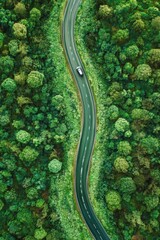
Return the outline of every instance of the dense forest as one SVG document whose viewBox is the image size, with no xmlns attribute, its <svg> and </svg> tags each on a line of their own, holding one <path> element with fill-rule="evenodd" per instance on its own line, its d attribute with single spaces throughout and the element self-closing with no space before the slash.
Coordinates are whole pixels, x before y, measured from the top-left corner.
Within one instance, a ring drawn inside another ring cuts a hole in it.
<svg viewBox="0 0 160 240">
<path fill-rule="evenodd" d="M 131 240 L 158 240 L 160 229 L 160 162 L 159 158 L 160 154 L 160 142 L 159 138 L 160 130 L 160 119 L 159 115 L 160 103 L 160 5 L 159 1 L 145 0 L 132 0 L 128 1 L 122 0 L 97 0 L 96 3 L 92 0 L 85 3 L 80 12 L 81 25 L 78 30 L 83 42 L 96 69 L 100 72 L 99 79 L 105 86 L 106 92 L 106 96 L 102 98 L 106 114 L 105 117 L 105 141 L 104 145 L 105 149 L 105 161 L 103 158 L 103 167 L 101 170 L 101 176 L 97 190 L 97 199 L 104 201 L 106 210 L 105 210 L 114 226 L 117 237 L 111 235 L 111 239 Z M 88 71 L 90 75 L 90 66 L 86 64 Z M 94 6 L 91 12 L 91 5 Z M 97 98 L 102 97 L 98 94 Z M 83 59 L 83 52 L 81 55 Z"/>
<path fill-rule="evenodd" d="M 57 43 L 60 37 L 58 31 L 52 46 L 48 34 L 48 23 L 52 9 L 55 23 L 52 32 L 52 36 L 56 27 L 56 21 L 60 32 L 60 5 L 63 1 L 48 1 L 38 0 L 32 1 L 1 0 L 0 3 L 0 110 L 0 218 L 1 222 L 0 227 L 0 240 L 7 240 L 26 239 L 24 240 L 45 239 L 49 240 L 58 239 L 67 239 L 67 234 L 64 233 L 60 218 L 68 220 L 68 216 L 62 215 L 56 209 L 58 205 L 62 205 L 62 200 L 67 203 L 60 207 L 67 212 L 71 211 L 62 188 L 68 186 L 67 190 L 73 200 L 70 190 L 72 183 L 71 174 L 69 173 L 68 181 L 62 185 L 60 177 L 64 175 L 67 168 L 64 143 L 71 144 L 69 140 L 69 135 L 72 134 L 73 141 L 75 141 L 72 132 L 74 123 L 70 126 L 68 115 L 73 119 L 76 119 L 70 109 L 78 116 L 75 105 L 76 103 L 70 88 L 63 87 L 66 81 L 61 72 L 62 79 L 60 82 L 58 65 L 61 62 L 52 56 L 56 53 Z M 74 101 L 70 105 L 66 106 L 66 96 Z M 62 196 L 57 199 L 58 194 L 58 190 Z M 54 47 L 53 54 L 49 51 Z M 61 187 L 57 185 L 61 183 Z"/>
<path fill-rule="evenodd" d="M 65 1 L 57 0 L 0 0 L 0 7 L 0 170 L 0 240 L 14 240 L 18 239 L 29 240 L 41 239 L 52 240 L 56 239 L 87 240 L 91 239 L 76 210 L 73 192 L 73 178 L 72 174 L 80 128 L 80 117 L 76 92 L 68 72 L 60 42 L 60 20 Z M 103 91 L 96 95 L 97 103 L 101 100 L 103 107 L 97 106 L 99 116 L 103 116 L 103 127 L 98 127 L 98 134 L 103 129 L 102 140 L 96 142 L 98 148 L 103 148 L 103 159 L 101 159 L 102 151 L 93 158 L 94 170 L 91 165 L 92 184 L 95 188 L 95 194 L 97 201 L 102 203 L 103 208 L 98 210 L 101 216 L 106 216 L 107 231 L 112 240 L 160 240 L 160 149 L 160 119 L 159 115 L 160 103 L 160 4 L 158 0 L 85 0 L 82 4 L 79 14 L 76 36 L 82 38 L 90 59 L 83 59 L 85 52 L 81 53 L 82 60 L 89 63 L 91 58 L 98 75 L 98 84 L 103 87 Z M 86 70 L 89 77 L 92 71 L 88 63 Z M 96 160 L 102 164 L 102 168 L 95 164 Z M 82 47 L 80 42 L 78 48 Z M 105 91 L 105 95 L 100 94 Z"/>
</svg>

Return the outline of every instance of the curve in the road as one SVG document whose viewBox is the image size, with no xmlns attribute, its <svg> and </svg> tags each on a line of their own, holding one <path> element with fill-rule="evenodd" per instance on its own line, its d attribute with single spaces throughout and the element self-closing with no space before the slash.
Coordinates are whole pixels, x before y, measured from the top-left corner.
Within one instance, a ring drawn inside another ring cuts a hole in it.
<svg viewBox="0 0 160 240">
<path fill-rule="evenodd" d="M 80 212 L 88 227 L 93 237 L 97 240 L 110 240 L 105 230 L 95 214 L 89 199 L 88 188 L 88 174 L 90 161 L 95 139 L 96 131 L 96 110 L 94 98 L 91 89 L 81 60 L 77 51 L 76 46 L 74 40 L 74 28 L 75 20 L 78 8 L 80 4 L 81 0 L 68 0 L 65 11 L 63 23 L 63 37 L 62 41 L 66 56 L 72 72 L 78 86 L 82 102 L 83 112 L 83 126 L 81 132 L 80 141 L 79 143 L 75 173 L 75 193 Z M 83 76 L 81 76 L 77 73 L 76 68 L 77 66 L 81 66 L 83 70 Z"/>
</svg>

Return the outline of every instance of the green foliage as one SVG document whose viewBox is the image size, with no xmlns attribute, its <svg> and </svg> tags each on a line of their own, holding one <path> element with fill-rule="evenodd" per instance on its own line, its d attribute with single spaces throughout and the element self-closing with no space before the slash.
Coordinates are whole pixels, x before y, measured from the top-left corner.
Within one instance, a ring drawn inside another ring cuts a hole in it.
<svg viewBox="0 0 160 240">
<path fill-rule="evenodd" d="M 15 81 L 13 79 L 9 78 L 8 78 L 4 80 L 1 85 L 6 91 L 10 92 L 14 92 L 15 91 L 17 86 L 16 85 Z"/>
<path fill-rule="evenodd" d="M 106 196 L 106 201 L 108 208 L 112 211 L 120 210 L 121 208 L 121 198 L 118 192 L 114 191 L 111 191 L 107 193 Z"/>
<path fill-rule="evenodd" d="M 47 236 L 47 232 L 42 228 L 38 229 L 36 229 L 34 235 L 35 239 L 40 240 L 38 239 L 43 239 Z"/>
<path fill-rule="evenodd" d="M 117 106 L 113 105 L 111 105 L 108 109 L 108 114 L 110 119 L 113 120 L 117 119 L 119 115 L 119 110 Z"/>
<path fill-rule="evenodd" d="M 125 158 L 121 157 L 117 157 L 114 162 L 114 166 L 116 171 L 119 172 L 125 173 L 128 172 L 129 166 L 129 165 Z"/>
<path fill-rule="evenodd" d="M 130 177 L 125 177 L 121 178 L 118 184 L 119 186 L 119 191 L 124 194 L 131 194 L 135 192 L 136 190 L 136 186 L 134 180 Z"/>
<path fill-rule="evenodd" d="M 145 24 L 143 20 L 141 19 L 137 19 L 133 24 L 133 29 L 138 32 L 140 32 L 144 30 L 145 28 Z"/>
<path fill-rule="evenodd" d="M 149 49 L 148 56 L 148 62 L 152 65 L 157 68 L 159 66 L 160 62 L 160 49 L 151 49 L 150 51 Z"/>
<path fill-rule="evenodd" d="M 146 121 L 151 120 L 153 116 L 148 110 L 144 109 L 136 108 L 137 109 L 133 109 L 131 113 L 131 116 L 133 120 L 139 120 Z"/>
<path fill-rule="evenodd" d="M 154 209 L 159 205 L 159 197 L 154 195 L 152 196 L 146 196 L 145 199 L 145 203 L 147 208 L 147 212 L 148 210 L 149 212 Z"/>
<path fill-rule="evenodd" d="M 30 12 L 30 19 L 31 21 L 36 23 L 37 22 L 39 21 L 41 17 L 41 13 L 40 10 L 36 9 L 38 8 L 33 8 Z"/>
<path fill-rule="evenodd" d="M 42 86 L 44 78 L 44 75 L 41 73 L 37 71 L 31 71 L 28 76 L 27 81 L 27 82 L 29 86 L 29 87 L 33 88 L 37 88 L 41 86 Z"/>
<path fill-rule="evenodd" d="M 129 58 L 127 59 L 134 60 L 138 57 L 139 51 L 139 49 L 136 45 L 132 45 L 130 46 L 127 48 L 126 48 L 125 52 L 127 57 Z"/>
<path fill-rule="evenodd" d="M 16 133 L 16 138 L 18 142 L 26 144 L 27 143 L 30 141 L 31 136 L 27 131 L 21 130 Z"/>
<path fill-rule="evenodd" d="M 19 156 L 19 158 L 23 161 L 27 163 L 30 163 L 36 160 L 39 154 L 36 150 L 29 146 L 26 146 L 22 151 Z"/>
<path fill-rule="evenodd" d="M 3 201 L 0 199 L 0 211 L 3 209 L 4 205 Z"/>
<path fill-rule="evenodd" d="M 27 30 L 26 26 L 20 23 L 15 23 L 13 26 L 13 32 L 14 36 L 18 39 L 25 39 L 27 36 Z"/>
<path fill-rule="evenodd" d="M 18 2 L 15 7 L 14 10 L 16 14 L 17 15 L 21 17 L 25 17 L 27 12 L 26 8 L 24 4 L 25 3 L 19 2 Z"/>
<path fill-rule="evenodd" d="M 115 127 L 118 132 L 124 132 L 128 130 L 129 128 L 129 123 L 126 119 L 122 118 L 118 118 L 118 119 L 115 123 Z"/>
<path fill-rule="evenodd" d="M 112 12 L 113 12 L 112 8 L 111 8 L 107 5 L 100 5 L 99 10 L 99 12 L 98 13 L 101 18 L 108 18 L 112 16 Z"/>
<path fill-rule="evenodd" d="M 153 19 L 152 20 L 151 25 L 152 23 L 152 27 L 157 31 L 160 31 L 160 16 L 158 16 Z"/>
<path fill-rule="evenodd" d="M 123 155 L 126 156 L 130 154 L 132 150 L 130 143 L 126 141 L 120 141 L 117 148 L 118 148 L 118 152 Z"/>
<path fill-rule="evenodd" d="M 136 80 L 138 80 L 147 81 L 151 75 L 152 74 L 152 70 L 150 66 L 147 64 L 142 64 L 138 65 L 135 71 L 135 76 Z"/>
<path fill-rule="evenodd" d="M 16 56 L 19 52 L 19 48 L 18 41 L 16 40 L 11 40 L 8 45 L 9 47 L 9 51 L 12 56 Z"/>
<path fill-rule="evenodd" d="M 49 171 L 52 173 L 56 173 L 60 171 L 62 167 L 62 163 L 58 160 L 56 159 L 54 159 L 50 161 L 48 165 Z"/>
<path fill-rule="evenodd" d="M 6 74 L 10 73 L 13 69 L 14 68 L 14 64 L 13 59 L 9 56 L 3 56 L 1 57 L 0 58 L 0 72 L 2 73 L 3 71 L 3 74 Z"/>
<path fill-rule="evenodd" d="M 0 32 L 0 49 L 3 45 L 4 37 L 4 34 Z"/>
<path fill-rule="evenodd" d="M 158 152 L 159 147 L 160 147 L 158 139 L 151 136 L 149 136 L 147 137 L 142 139 L 141 142 L 141 146 L 145 149 L 148 154 L 154 154 L 157 150 Z"/>
<path fill-rule="evenodd" d="M 113 41 L 117 42 L 115 43 L 120 43 L 121 44 L 126 41 L 127 41 L 129 37 L 129 33 L 128 29 L 121 29 L 117 31 L 113 36 Z"/>
<path fill-rule="evenodd" d="M 159 135 L 160 131 L 159 124 L 159 117 L 160 97 L 159 93 L 160 79 L 159 69 L 160 63 L 160 59 L 159 44 L 160 40 L 159 25 L 159 16 L 160 4 L 156 1 L 96 1 L 90 0 L 82 4 L 82 8 L 79 15 L 77 27 L 77 41 L 83 48 L 83 52 L 79 49 L 88 74 L 94 87 L 95 94 L 97 98 L 99 118 L 99 135 L 101 139 L 97 144 L 97 148 L 101 149 L 100 157 L 104 163 L 98 178 L 97 183 L 99 181 L 94 189 L 96 196 L 92 197 L 93 201 L 100 203 L 107 191 L 120 191 L 121 197 L 121 208 L 118 213 L 114 213 L 107 207 L 104 212 L 103 202 L 97 213 L 101 219 L 105 219 L 106 226 L 111 230 L 107 215 L 112 216 L 116 230 L 110 234 L 111 239 L 122 239 L 126 240 L 130 239 L 137 240 L 147 239 L 148 240 L 159 239 L 159 224 L 160 220 L 159 209 L 160 186 L 159 169 Z M 112 14 L 110 18 L 99 16 L 100 6 L 106 4 L 112 9 Z M 128 130 L 118 131 L 117 124 L 119 128 L 119 118 L 125 119 L 129 124 Z M 93 71 L 98 79 L 98 85 L 93 76 Z M 96 173 L 91 170 L 92 180 Z M 95 71 L 92 70 L 92 64 L 94 65 Z M 121 178 L 126 178 L 123 182 Z M 89 55 L 85 54 L 89 51 Z M 91 11 L 91 6 L 94 6 Z"/>
</svg>

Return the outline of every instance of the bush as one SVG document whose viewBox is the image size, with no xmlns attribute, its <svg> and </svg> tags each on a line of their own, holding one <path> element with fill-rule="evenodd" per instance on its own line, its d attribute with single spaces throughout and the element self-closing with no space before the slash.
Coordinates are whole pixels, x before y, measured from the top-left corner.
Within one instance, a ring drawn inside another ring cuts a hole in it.
<svg viewBox="0 0 160 240">
<path fill-rule="evenodd" d="M 15 81 L 13 79 L 9 78 L 8 78 L 4 80 L 1 85 L 6 91 L 10 92 L 14 92 L 15 91 L 17 86 L 16 85 Z"/>
<path fill-rule="evenodd" d="M 29 86 L 29 87 L 34 88 L 36 88 L 42 86 L 43 82 L 44 76 L 43 74 L 37 71 L 31 71 L 29 75 L 28 74 L 27 82 Z"/>
<path fill-rule="evenodd" d="M 18 141 L 25 144 L 26 143 L 28 143 L 30 141 L 31 135 L 27 132 L 23 130 L 20 130 L 20 131 L 16 133 L 16 137 L 17 141 Z"/>
<path fill-rule="evenodd" d="M 60 171 L 62 167 L 62 163 L 56 159 L 53 159 L 53 161 L 52 159 L 48 165 L 49 171 L 52 173 L 56 173 Z"/>
</svg>

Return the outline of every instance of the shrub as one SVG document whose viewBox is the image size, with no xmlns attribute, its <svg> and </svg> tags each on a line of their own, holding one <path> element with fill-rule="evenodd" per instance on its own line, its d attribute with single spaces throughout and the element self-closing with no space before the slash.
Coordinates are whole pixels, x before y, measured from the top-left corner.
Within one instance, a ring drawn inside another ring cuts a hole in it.
<svg viewBox="0 0 160 240">
<path fill-rule="evenodd" d="M 10 78 L 8 78 L 4 80 L 1 85 L 6 91 L 10 92 L 14 92 L 16 89 L 16 84 L 14 80 Z"/>
<path fill-rule="evenodd" d="M 29 75 L 28 74 L 27 82 L 29 86 L 29 87 L 34 88 L 36 88 L 42 86 L 43 82 L 44 76 L 43 74 L 37 71 L 31 71 Z"/>
</svg>

